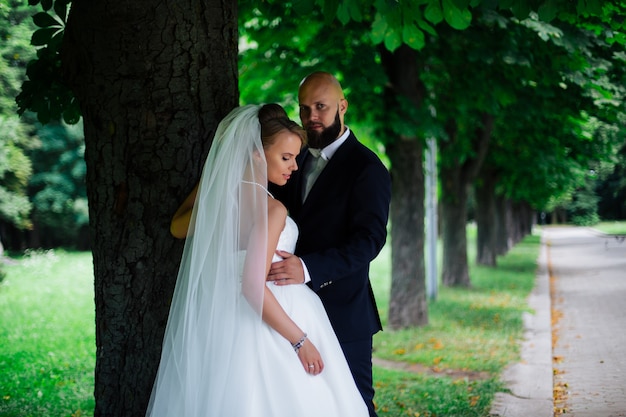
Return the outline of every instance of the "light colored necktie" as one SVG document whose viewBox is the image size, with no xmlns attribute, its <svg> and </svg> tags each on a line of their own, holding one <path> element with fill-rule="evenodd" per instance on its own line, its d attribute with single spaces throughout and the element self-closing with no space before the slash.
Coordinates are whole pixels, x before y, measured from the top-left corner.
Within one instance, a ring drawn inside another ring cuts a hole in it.
<svg viewBox="0 0 626 417">
<path fill-rule="evenodd" d="M 307 171 L 305 181 L 305 186 L 303 198 L 303 202 L 306 199 L 313 185 L 323 169 L 326 165 L 327 161 L 321 153 L 319 149 L 309 149 L 310 153 L 312 154 L 313 158 L 307 166 Z"/>
</svg>

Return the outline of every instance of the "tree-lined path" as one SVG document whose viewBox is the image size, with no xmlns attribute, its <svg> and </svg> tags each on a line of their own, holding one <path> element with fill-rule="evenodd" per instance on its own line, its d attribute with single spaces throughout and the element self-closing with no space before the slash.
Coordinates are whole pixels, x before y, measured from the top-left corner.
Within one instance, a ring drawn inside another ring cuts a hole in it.
<svg viewBox="0 0 626 417">
<path fill-rule="evenodd" d="M 509 394 L 501 393 L 496 396 L 490 415 L 500 417 L 550 417 L 561 415 L 576 417 L 626 417 L 626 294 L 626 240 L 624 236 L 609 236 L 584 227 L 545 227 L 542 233 L 542 245 L 536 286 L 529 300 L 532 311 L 525 320 L 526 336 L 521 348 L 521 361 L 507 369 L 503 376 L 510 390 Z"/>
<path fill-rule="evenodd" d="M 555 412 L 563 410 L 572 417 L 611 417 L 626 416 L 626 328 L 626 242 L 624 238 L 597 234 L 589 229 L 569 228 L 549 228 L 545 233 L 552 284 L 553 337 L 554 343 L 553 352 L 555 375 Z M 560 388 L 564 388 L 563 398 L 559 398 Z"/>
</svg>

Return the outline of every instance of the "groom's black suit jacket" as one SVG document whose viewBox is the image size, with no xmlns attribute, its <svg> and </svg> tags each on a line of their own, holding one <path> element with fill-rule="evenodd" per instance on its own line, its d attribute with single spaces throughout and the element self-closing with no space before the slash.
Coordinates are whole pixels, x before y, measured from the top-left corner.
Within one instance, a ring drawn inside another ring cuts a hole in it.
<svg viewBox="0 0 626 417">
<path fill-rule="evenodd" d="M 345 142 L 339 147 L 318 178 L 303 204 L 302 197 L 304 170 L 312 155 L 304 149 L 298 157 L 299 170 L 294 172 L 290 181 L 283 187 L 273 187 L 274 195 L 285 204 L 299 228 L 299 237 L 295 252 L 304 261 L 311 276 L 310 285 L 321 298 L 338 338 L 341 343 L 367 339 L 382 328 L 369 279 L 369 264 L 379 253 L 385 242 L 391 192 L 390 174 L 378 157 L 351 134 Z"/>
</svg>

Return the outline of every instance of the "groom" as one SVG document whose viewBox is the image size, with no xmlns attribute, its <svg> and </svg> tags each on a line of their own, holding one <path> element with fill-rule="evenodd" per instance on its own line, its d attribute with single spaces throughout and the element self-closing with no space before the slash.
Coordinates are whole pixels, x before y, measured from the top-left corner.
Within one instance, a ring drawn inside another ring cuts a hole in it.
<svg viewBox="0 0 626 417">
<path fill-rule="evenodd" d="M 343 121 L 348 105 L 339 82 L 333 75 L 325 72 L 314 72 L 301 82 L 298 94 L 301 121 L 307 132 L 310 149 L 300 154 L 297 160 L 300 170 L 294 172 L 286 186 L 273 189 L 274 194 L 285 204 L 299 228 L 299 238 L 294 255 L 280 252 L 285 259 L 272 265 L 268 279 L 279 285 L 307 282 L 321 299 L 341 345 L 356 383 L 369 409 L 370 416 L 376 416 L 373 400 L 374 394 L 372 371 L 372 337 L 382 328 L 369 278 L 369 265 L 381 250 L 385 242 L 391 192 L 390 176 L 386 168 L 375 154 L 359 142 Z"/>
</svg>

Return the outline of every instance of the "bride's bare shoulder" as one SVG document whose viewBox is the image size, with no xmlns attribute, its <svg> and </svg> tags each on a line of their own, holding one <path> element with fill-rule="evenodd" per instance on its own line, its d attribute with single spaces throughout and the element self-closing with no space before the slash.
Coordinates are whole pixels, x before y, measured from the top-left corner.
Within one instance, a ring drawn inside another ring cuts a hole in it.
<svg viewBox="0 0 626 417">
<path fill-rule="evenodd" d="M 268 215 L 271 216 L 277 216 L 286 217 L 287 213 L 287 210 L 285 206 L 278 200 L 274 199 L 270 197 L 269 199 L 268 197 Z"/>
</svg>

